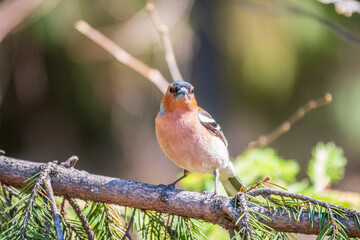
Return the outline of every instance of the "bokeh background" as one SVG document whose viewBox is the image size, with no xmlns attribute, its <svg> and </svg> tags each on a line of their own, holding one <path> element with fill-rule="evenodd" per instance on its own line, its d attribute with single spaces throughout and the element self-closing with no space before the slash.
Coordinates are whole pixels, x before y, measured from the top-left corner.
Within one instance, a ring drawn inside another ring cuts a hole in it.
<svg viewBox="0 0 360 240">
<path fill-rule="evenodd" d="M 127 51 L 148 64 L 160 70 L 167 79 L 171 81 L 164 57 L 164 52 L 156 31 L 144 9 L 145 0 L 46 0 L 14 0 L 21 3 L 15 8 L 7 8 L 10 1 L 0 1 L 0 26 L 16 22 L 22 15 L 26 16 L 6 37 L 0 30 L 0 147 L 10 156 L 28 160 L 45 162 L 53 160 L 64 161 L 72 155 L 79 156 L 78 168 L 99 174 L 156 184 L 169 183 L 182 171 L 164 156 L 156 141 L 154 122 L 162 96 L 161 92 L 147 80 L 129 68 L 117 62 L 106 52 L 74 29 L 74 22 L 83 19 L 112 39 Z M 198 103 L 220 123 L 228 140 L 230 155 L 236 157 L 246 149 L 249 142 L 257 139 L 259 135 L 269 133 L 309 100 L 323 97 L 326 92 L 333 94 L 333 103 L 311 112 L 271 145 L 284 159 L 296 159 L 301 165 L 299 180 L 306 175 L 306 167 L 311 157 L 311 149 L 320 141 L 327 142 L 332 141 L 343 148 L 348 162 L 344 179 L 333 187 L 345 191 L 360 192 L 360 54 L 360 14 L 347 17 L 336 12 L 333 5 L 326 5 L 314 0 L 236 0 L 232 1 L 208 0 L 158 0 L 156 6 L 161 18 L 169 27 L 175 54 L 184 78 L 195 86 Z"/>
</svg>

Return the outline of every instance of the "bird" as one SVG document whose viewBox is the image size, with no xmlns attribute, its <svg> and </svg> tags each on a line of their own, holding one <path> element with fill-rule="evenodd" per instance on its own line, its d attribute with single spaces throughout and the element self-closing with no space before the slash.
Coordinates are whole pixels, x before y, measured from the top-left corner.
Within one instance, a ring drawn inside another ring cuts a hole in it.
<svg viewBox="0 0 360 240">
<path fill-rule="evenodd" d="M 161 101 L 160 108 L 155 120 L 156 136 L 161 149 L 169 159 L 173 161 L 176 165 L 184 170 L 184 175 L 166 187 L 174 188 L 176 184 L 187 176 L 191 172 L 203 174 L 213 174 L 215 178 L 215 189 L 212 194 L 217 196 L 218 182 L 220 180 L 226 191 L 229 196 L 235 196 L 240 190 L 244 190 L 246 187 L 239 179 L 236 174 L 227 149 L 228 143 L 221 128 L 207 111 L 198 106 L 194 93 L 194 87 L 189 83 L 185 81 L 173 81 L 168 87 Z"/>
</svg>

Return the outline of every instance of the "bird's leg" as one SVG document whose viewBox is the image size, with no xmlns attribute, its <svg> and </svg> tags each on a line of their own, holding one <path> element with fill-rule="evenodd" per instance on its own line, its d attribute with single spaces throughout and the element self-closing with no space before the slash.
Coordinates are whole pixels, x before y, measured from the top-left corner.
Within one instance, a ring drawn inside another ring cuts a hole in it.
<svg viewBox="0 0 360 240">
<path fill-rule="evenodd" d="M 215 169 L 213 175 L 214 173 L 215 181 L 215 189 L 213 193 L 213 196 L 217 195 L 218 180 L 219 178 L 219 170 L 217 169 Z"/>
<path fill-rule="evenodd" d="M 182 176 L 172 183 L 167 186 L 172 186 L 172 188 L 175 188 L 175 185 L 180 181 L 186 177 L 187 177 L 189 173 L 190 172 L 184 169 L 184 173 L 183 176 Z"/>
<path fill-rule="evenodd" d="M 206 202 L 210 200 L 212 196 L 213 197 L 217 195 L 218 180 L 219 178 L 219 170 L 217 169 L 215 169 L 213 173 L 215 178 L 215 188 L 213 192 L 207 192 L 205 191 L 201 193 L 206 195 L 205 196 L 205 197 L 203 201 Z"/>
<path fill-rule="evenodd" d="M 165 197 L 165 193 L 166 191 L 174 189 L 176 184 L 183 179 L 188 176 L 189 173 L 190 172 L 184 169 L 184 173 L 183 176 L 182 176 L 172 183 L 168 185 L 165 185 L 161 184 L 158 186 L 163 187 L 163 189 L 161 193 L 161 200 L 166 201 Z"/>
</svg>

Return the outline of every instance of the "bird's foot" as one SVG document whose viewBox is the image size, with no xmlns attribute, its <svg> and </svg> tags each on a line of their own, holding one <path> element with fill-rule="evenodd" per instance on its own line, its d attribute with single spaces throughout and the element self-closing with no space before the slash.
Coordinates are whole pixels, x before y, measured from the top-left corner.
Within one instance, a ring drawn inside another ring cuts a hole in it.
<svg viewBox="0 0 360 240">
<path fill-rule="evenodd" d="M 206 191 L 203 191 L 202 194 L 205 195 L 203 199 L 203 202 L 208 202 L 212 197 L 217 196 L 217 191 L 210 192 Z"/>
<path fill-rule="evenodd" d="M 167 192 L 170 191 L 171 191 L 175 188 L 175 184 L 163 185 L 165 184 L 159 184 L 158 187 L 162 188 L 162 190 L 160 196 L 161 201 L 167 202 L 168 200 Z"/>
</svg>

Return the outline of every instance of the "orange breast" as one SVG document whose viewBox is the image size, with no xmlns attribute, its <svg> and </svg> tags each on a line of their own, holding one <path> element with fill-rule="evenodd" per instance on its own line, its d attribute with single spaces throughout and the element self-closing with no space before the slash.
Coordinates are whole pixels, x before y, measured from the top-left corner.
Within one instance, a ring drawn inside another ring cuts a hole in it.
<svg viewBox="0 0 360 240">
<path fill-rule="evenodd" d="M 168 113 L 163 116 L 158 115 L 156 119 L 156 135 L 161 148 L 167 156 L 169 158 L 178 166 L 191 172 L 204 173 L 211 173 L 229 160 L 227 148 L 221 140 L 215 136 L 211 135 L 205 127 L 201 125 L 196 112 L 192 112 L 172 113 Z"/>
</svg>

